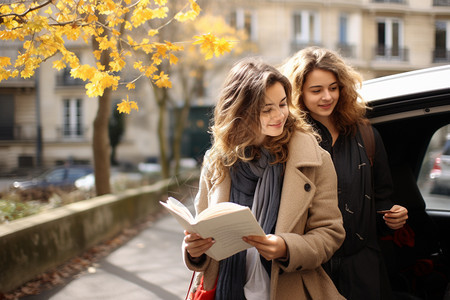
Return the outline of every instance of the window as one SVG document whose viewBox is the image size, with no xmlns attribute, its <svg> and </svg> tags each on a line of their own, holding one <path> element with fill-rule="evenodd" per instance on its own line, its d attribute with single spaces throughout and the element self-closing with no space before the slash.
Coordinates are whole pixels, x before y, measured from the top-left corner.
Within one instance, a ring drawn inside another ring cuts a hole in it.
<svg viewBox="0 0 450 300">
<path fill-rule="evenodd" d="M 45 175 L 45 181 L 49 183 L 58 183 L 63 181 L 65 177 L 65 172 L 67 172 L 63 169 L 57 169 Z"/>
<path fill-rule="evenodd" d="M 0 140 L 14 140 L 14 121 L 15 123 L 14 116 L 14 94 L 0 94 L 0 104 L 2 108 L 0 111 Z"/>
<path fill-rule="evenodd" d="M 339 43 L 342 44 L 348 44 L 348 39 L 347 35 L 348 27 L 348 18 L 346 14 L 341 14 L 339 18 Z"/>
<path fill-rule="evenodd" d="M 253 41 L 257 39 L 256 32 L 256 18 L 253 13 L 254 12 L 248 11 L 246 11 L 242 9 L 238 9 L 230 15 L 229 24 L 239 30 L 245 30 L 245 31 L 248 36 L 249 40 Z"/>
<path fill-rule="evenodd" d="M 450 6 L 450 0 L 433 0 L 433 5 L 436 6 Z"/>
<path fill-rule="evenodd" d="M 445 62 L 450 60 L 450 25 L 450 21 L 436 21 L 435 26 L 435 44 L 433 56 L 433 62 Z"/>
<path fill-rule="evenodd" d="M 373 2 L 378 3 L 398 3 L 400 4 L 405 3 L 405 0 L 373 0 Z"/>
<path fill-rule="evenodd" d="M 348 14 L 342 13 L 339 17 L 339 40 L 337 46 L 337 48 L 341 54 L 345 57 L 351 57 L 355 56 L 355 52 L 354 47 L 349 41 L 349 24 L 350 22 Z"/>
<path fill-rule="evenodd" d="M 301 45 L 317 44 L 320 43 L 320 28 L 319 17 L 317 13 L 312 11 L 303 11 L 299 12 L 295 12 L 293 16 L 293 40 L 294 44 Z"/>
<path fill-rule="evenodd" d="M 392 59 L 403 60 L 407 60 L 407 55 L 406 50 L 403 46 L 403 25 L 401 20 L 395 19 L 385 18 L 387 19 L 381 19 L 377 21 L 377 40 L 376 57 L 390 60 Z"/>
<path fill-rule="evenodd" d="M 76 138 L 83 137 L 82 112 L 82 99 L 65 99 L 63 102 L 63 137 L 68 138 Z"/>
<path fill-rule="evenodd" d="M 433 136 L 427 150 L 426 155 L 422 164 L 421 170 L 419 175 L 418 184 L 422 194 L 426 202 L 427 209 L 436 210 L 450 210 L 450 125 L 447 125 L 438 130 Z"/>
</svg>

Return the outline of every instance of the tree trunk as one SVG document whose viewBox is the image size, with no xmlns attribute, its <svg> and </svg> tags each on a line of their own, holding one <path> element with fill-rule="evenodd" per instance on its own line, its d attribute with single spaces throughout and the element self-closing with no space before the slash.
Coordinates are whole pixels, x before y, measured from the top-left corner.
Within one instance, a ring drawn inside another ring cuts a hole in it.
<svg viewBox="0 0 450 300">
<path fill-rule="evenodd" d="M 107 194 L 111 192 L 110 181 L 110 155 L 109 126 L 109 120 L 111 113 L 111 88 L 104 89 L 104 94 L 98 98 L 98 109 L 93 125 L 93 143 L 92 141 L 94 164 L 95 179 L 96 195 L 102 195 Z M 105 67 L 105 71 L 109 69 L 110 55 L 109 51 L 103 51 L 99 62 Z M 92 41 L 94 50 L 99 50 L 99 45 L 93 36 Z M 99 19 L 104 21 L 105 16 L 100 16 Z"/>
<path fill-rule="evenodd" d="M 111 89 L 107 88 L 104 92 L 103 96 L 99 97 L 99 103 L 96 117 L 94 121 L 93 144 L 93 154 L 94 160 L 95 180 L 96 192 L 98 196 L 110 193 L 111 192 L 110 181 L 110 146 L 108 132 L 108 123 L 111 112 Z"/>
<path fill-rule="evenodd" d="M 164 88 L 160 88 L 153 86 L 155 92 L 155 96 L 158 107 L 158 123 L 157 128 L 159 144 L 160 156 L 161 174 L 162 178 L 166 179 L 170 177 L 170 158 L 168 155 L 168 139 L 166 127 L 166 114 L 168 98 L 168 91 Z"/>
<path fill-rule="evenodd" d="M 192 96 L 191 91 L 189 91 L 188 82 L 188 78 L 184 76 L 181 76 L 181 81 L 183 94 L 185 95 L 183 105 L 180 112 L 177 113 L 177 118 L 175 119 L 174 138 L 173 144 L 174 160 L 175 165 L 174 168 L 174 174 L 178 175 L 180 171 L 181 149 L 182 135 L 183 137 L 184 130 L 187 123 L 191 102 Z"/>
</svg>

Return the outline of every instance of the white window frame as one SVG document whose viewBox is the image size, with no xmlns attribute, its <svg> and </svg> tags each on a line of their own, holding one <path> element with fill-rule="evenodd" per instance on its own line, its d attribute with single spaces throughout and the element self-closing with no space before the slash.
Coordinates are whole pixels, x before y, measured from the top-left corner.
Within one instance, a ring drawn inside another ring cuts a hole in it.
<svg viewBox="0 0 450 300">
<path fill-rule="evenodd" d="M 236 18 L 236 29 L 241 30 L 245 30 L 245 22 L 246 16 L 250 16 L 250 27 L 249 32 L 247 32 L 249 35 L 249 40 L 254 41 L 257 39 L 257 23 L 256 12 L 254 11 L 246 10 L 242 8 L 237 8 L 235 12 Z"/>
<path fill-rule="evenodd" d="M 299 44 L 320 43 L 320 34 L 321 30 L 320 25 L 320 17 L 318 12 L 309 10 L 302 10 L 298 11 L 295 11 L 292 16 L 292 20 L 293 38 L 294 42 Z M 296 29 L 295 19 L 296 21 L 296 16 L 300 16 L 300 32 L 296 32 L 295 27 Z M 313 28 L 311 30 L 310 22 L 311 18 L 313 21 L 313 25 L 312 23 Z"/>
<path fill-rule="evenodd" d="M 62 111 L 63 109 L 62 132 L 62 137 L 66 139 L 79 139 L 83 138 L 84 134 L 83 117 L 83 100 L 81 97 L 77 98 L 70 98 L 68 97 L 63 99 L 63 104 Z M 68 114 L 66 113 L 66 109 L 68 109 Z"/>
<path fill-rule="evenodd" d="M 398 18 L 379 18 L 376 20 L 377 24 L 377 31 L 378 29 L 378 24 L 380 23 L 384 23 L 385 25 L 385 46 L 388 50 L 393 48 L 393 25 L 394 23 L 398 23 L 398 34 L 399 46 L 398 44 L 399 49 L 404 49 L 404 32 L 403 34 L 404 29 L 403 20 L 402 20 Z M 378 35 L 377 38 L 377 46 L 379 46 L 378 43 Z"/>
<path fill-rule="evenodd" d="M 446 36 L 446 49 L 449 50 L 450 50 L 450 20 L 436 20 L 435 25 L 435 31 L 437 28 L 437 22 L 445 24 Z"/>
</svg>

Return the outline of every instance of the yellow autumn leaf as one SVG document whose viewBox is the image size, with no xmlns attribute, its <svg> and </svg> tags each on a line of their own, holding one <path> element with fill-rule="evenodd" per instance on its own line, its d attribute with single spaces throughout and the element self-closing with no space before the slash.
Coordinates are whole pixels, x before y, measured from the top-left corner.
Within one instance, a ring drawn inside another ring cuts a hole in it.
<svg viewBox="0 0 450 300">
<path fill-rule="evenodd" d="M 166 7 L 160 7 L 160 8 L 153 10 L 154 16 L 154 18 L 158 18 L 163 19 L 167 17 L 167 12 L 170 10 Z"/>
<path fill-rule="evenodd" d="M 152 56 L 152 60 L 155 65 L 160 65 L 162 62 L 161 55 L 158 53 L 154 53 Z"/>
<path fill-rule="evenodd" d="M 20 72 L 21 77 L 24 78 L 29 78 L 33 76 L 35 72 L 34 69 L 28 68 L 26 68 Z"/>
<path fill-rule="evenodd" d="M 53 12 L 51 8 L 52 7 L 48 7 L 48 9 L 43 12 L 50 15 L 54 14 L 53 13 Z"/>
<path fill-rule="evenodd" d="M 154 36 L 158 34 L 159 32 L 159 31 L 155 29 L 152 29 L 148 31 L 148 35 L 150 36 Z"/>
<path fill-rule="evenodd" d="M 160 6 L 164 6 L 167 2 L 167 0 L 155 0 L 155 3 L 159 5 Z"/>
<path fill-rule="evenodd" d="M 215 45 L 217 38 L 213 35 L 210 33 L 199 36 L 194 36 L 194 40 L 195 38 L 197 40 L 193 43 L 194 45 L 198 44 L 200 45 L 201 53 L 205 54 L 205 59 L 208 60 L 212 58 L 214 54 L 215 50 Z"/>
<path fill-rule="evenodd" d="M 87 80 L 93 78 L 96 72 L 97 72 L 96 68 L 92 67 L 88 65 L 81 65 L 76 68 L 73 68 L 70 73 L 73 78 L 79 78 L 83 80 Z"/>
<path fill-rule="evenodd" d="M 190 11 L 186 12 L 187 13 L 180 12 L 176 14 L 174 18 L 178 21 L 180 22 L 184 22 L 190 20 L 194 20 L 199 14 L 201 10 L 199 6 L 196 2 L 195 0 L 189 0 L 190 4 Z"/>
<path fill-rule="evenodd" d="M 142 61 L 136 61 L 138 62 L 134 62 L 133 67 L 134 69 L 141 70 L 142 66 Z"/>
<path fill-rule="evenodd" d="M 174 64 L 173 65 L 177 64 L 178 60 L 178 58 L 174 55 L 171 53 L 169 57 L 169 60 L 170 64 Z"/>
<path fill-rule="evenodd" d="M 12 11 L 10 7 L 6 5 L 2 5 L 1 7 L 0 5 L 0 14 L 3 15 L 10 14 Z"/>
<path fill-rule="evenodd" d="M 6 70 L 0 67 L 0 83 L 3 80 L 8 80 L 11 76 L 11 72 L 10 70 Z"/>
<path fill-rule="evenodd" d="M 4 67 L 12 64 L 11 63 L 11 62 L 9 57 L 0 57 L 0 67 Z"/>
<path fill-rule="evenodd" d="M 134 101 L 129 101 L 128 95 L 127 94 L 127 99 L 122 99 L 122 102 L 118 104 L 117 105 L 117 109 L 119 112 L 120 113 L 124 113 L 129 114 L 131 111 L 131 109 L 136 109 L 134 110 L 138 111 L 138 106 L 136 102 Z"/>
<path fill-rule="evenodd" d="M 58 70 L 64 69 L 66 66 L 66 64 L 61 60 L 56 60 L 58 61 L 54 61 L 53 64 L 53 68 L 54 68 Z"/>
<path fill-rule="evenodd" d="M 160 57 L 164 58 L 168 57 L 167 56 L 168 47 L 166 45 L 162 44 L 158 44 L 157 46 L 156 44 L 156 49 L 157 53 L 161 56 Z"/>
<path fill-rule="evenodd" d="M 155 65 L 152 65 L 148 67 L 145 70 L 145 71 L 144 75 L 149 78 L 157 71 L 157 67 L 156 69 Z"/>
<path fill-rule="evenodd" d="M 93 51 L 93 53 L 94 57 L 98 60 L 100 60 L 102 52 L 103 51 L 97 50 Z"/>
<path fill-rule="evenodd" d="M 230 52 L 232 48 L 232 44 L 228 41 L 226 39 L 222 38 L 222 39 L 217 40 L 215 44 L 215 55 L 218 56 L 222 55 L 225 53 Z"/>
<path fill-rule="evenodd" d="M 117 105 L 117 110 L 120 112 L 118 113 L 123 113 L 130 114 L 131 108 L 129 102 L 122 99 L 122 102 L 118 104 Z"/>
<path fill-rule="evenodd" d="M 160 88 L 171 88 L 172 86 L 172 84 L 169 78 L 169 76 L 162 71 L 160 74 L 161 75 L 155 75 L 153 76 L 153 80 L 154 80 L 156 85 Z"/>
<path fill-rule="evenodd" d="M 165 41 L 167 49 L 171 51 L 182 51 L 184 47 L 176 45 L 168 41 Z"/>
<path fill-rule="evenodd" d="M 200 6 L 196 3 L 196 0 L 190 0 L 192 10 L 198 15 L 201 11 L 201 10 Z"/>
</svg>

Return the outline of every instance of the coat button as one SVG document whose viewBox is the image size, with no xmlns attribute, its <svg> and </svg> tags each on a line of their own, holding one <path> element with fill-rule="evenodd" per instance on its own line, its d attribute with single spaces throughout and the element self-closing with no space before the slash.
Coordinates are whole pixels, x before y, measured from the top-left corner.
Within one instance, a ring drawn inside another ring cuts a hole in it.
<svg viewBox="0 0 450 300">
<path fill-rule="evenodd" d="M 311 190 L 311 185 L 308 183 L 307 182 L 304 186 L 305 191 L 308 192 Z"/>
</svg>

